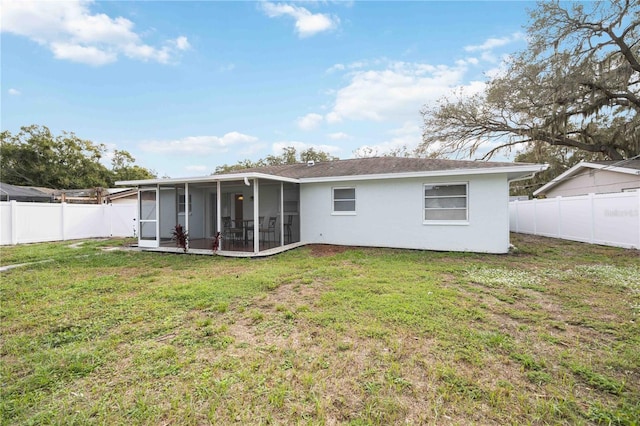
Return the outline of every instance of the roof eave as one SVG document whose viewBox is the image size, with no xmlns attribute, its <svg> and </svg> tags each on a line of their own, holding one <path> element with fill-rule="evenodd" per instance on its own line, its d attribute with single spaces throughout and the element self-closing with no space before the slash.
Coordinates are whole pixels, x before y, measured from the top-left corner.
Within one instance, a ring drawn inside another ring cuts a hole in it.
<svg viewBox="0 0 640 426">
<path fill-rule="evenodd" d="M 122 181 L 117 181 L 115 184 L 119 186 L 138 186 L 175 184 L 194 183 L 205 183 L 209 182 L 243 180 L 244 178 L 251 179 L 265 179 L 272 180 L 295 183 L 299 183 L 298 179 L 262 173 L 251 172 L 249 173 L 242 173 L 224 174 L 196 177 L 177 178 L 157 179 Z"/>
<path fill-rule="evenodd" d="M 414 178 L 433 177 L 462 176 L 492 174 L 507 174 L 509 180 L 518 178 L 545 170 L 549 167 L 545 164 L 531 164 L 529 165 L 521 165 L 502 167 L 465 169 L 455 169 L 430 171 L 408 172 L 359 175 L 335 176 L 304 178 L 299 179 L 300 183 L 314 183 L 344 181 L 355 181 L 372 180 L 391 179 Z"/>
</svg>

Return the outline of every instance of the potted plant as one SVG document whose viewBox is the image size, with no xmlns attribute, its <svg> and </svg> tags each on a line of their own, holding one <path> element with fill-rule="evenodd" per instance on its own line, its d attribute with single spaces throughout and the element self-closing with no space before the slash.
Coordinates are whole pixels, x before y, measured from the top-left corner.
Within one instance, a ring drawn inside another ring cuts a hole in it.
<svg viewBox="0 0 640 426">
<path fill-rule="evenodd" d="M 188 250 L 188 243 L 189 237 L 187 232 L 186 232 L 181 224 L 177 224 L 174 228 L 171 233 L 172 237 L 172 240 L 176 242 L 176 246 L 182 248 L 186 254 Z"/>
</svg>

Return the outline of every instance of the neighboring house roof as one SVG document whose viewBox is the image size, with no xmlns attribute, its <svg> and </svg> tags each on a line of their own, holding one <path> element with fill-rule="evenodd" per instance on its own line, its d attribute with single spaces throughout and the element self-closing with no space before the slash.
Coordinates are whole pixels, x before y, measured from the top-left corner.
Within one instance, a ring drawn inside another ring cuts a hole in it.
<svg viewBox="0 0 640 426">
<path fill-rule="evenodd" d="M 523 163 L 472 161 L 416 158 L 393 157 L 366 158 L 291 164 L 250 168 L 205 177 L 191 178 L 159 179 L 115 182 L 119 185 L 132 185 L 180 182 L 201 182 L 217 180 L 227 180 L 247 178 L 262 178 L 283 180 L 299 183 L 344 180 L 378 179 L 408 177 L 429 176 L 447 176 L 498 173 L 506 173 L 509 179 L 516 179 L 546 169 L 546 165 Z"/>
<path fill-rule="evenodd" d="M 10 185 L 5 183 L 0 183 L 0 201 L 12 200 L 21 201 L 54 202 L 58 202 L 62 200 L 64 194 L 65 201 L 70 202 L 96 203 L 96 188 L 67 190 L 60 190 L 48 188 Z M 103 188 L 103 193 L 105 198 L 114 199 L 123 198 L 129 196 L 137 196 L 137 189 L 133 188 Z"/>
<path fill-rule="evenodd" d="M 579 175 L 587 170 L 605 170 L 611 172 L 640 176 L 640 159 L 634 159 L 632 160 L 624 160 L 618 161 L 614 160 L 604 161 L 580 162 L 552 180 L 537 190 L 532 193 L 535 196 L 546 193 L 553 188 L 565 181 Z"/>
<path fill-rule="evenodd" d="M 137 197 L 138 193 L 138 190 L 134 188 L 127 188 L 120 190 L 108 189 L 108 194 L 105 198 L 109 201 L 131 197 Z"/>
<path fill-rule="evenodd" d="M 51 195 L 33 187 L 12 185 L 0 182 L 0 201 L 8 201 L 13 200 L 18 201 L 41 202 L 52 202 L 52 197 Z"/>
</svg>

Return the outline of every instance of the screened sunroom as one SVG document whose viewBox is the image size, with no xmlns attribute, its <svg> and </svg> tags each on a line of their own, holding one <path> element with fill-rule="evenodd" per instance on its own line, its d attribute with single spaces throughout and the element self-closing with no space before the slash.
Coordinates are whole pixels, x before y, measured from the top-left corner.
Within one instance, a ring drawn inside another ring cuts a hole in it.
<svg viewBox="0 0 640 426">
<path fill-rule="evenodd" d="M 300 227 L 299 184 L 293 179 L 250 173 L 251 174 L 221 175 L 201 178 L 148 180 L 139 182 L 139 247 L 171 251 L 178 248 L 172 234 L 178 224 L 188 233 L 188 250 L 193 251 L 213 251 L 216 238 L 219 232 L 218 253 L 224 255 L 248 256 L 276 252 L 300 242 Z"/>
</svg>

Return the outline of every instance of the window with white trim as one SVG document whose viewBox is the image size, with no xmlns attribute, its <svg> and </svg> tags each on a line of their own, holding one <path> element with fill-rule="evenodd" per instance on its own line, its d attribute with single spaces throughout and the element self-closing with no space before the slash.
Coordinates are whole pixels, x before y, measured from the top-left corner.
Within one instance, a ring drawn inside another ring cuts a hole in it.
<svg viewBox="0 0 640 426">
<path fill-rule="evenodd" d="M 180 214 L 184 214 L 185 212 L 185 204 L 186 198 L 184 194 L 178 194 L 178 213 Z M 190 215 L 192 212 L 192 197 L 190 193 L 189 195 L 189 209 Z"/>
<path fill-rule="evenodd" d="M 338 214 L 355 214 L 356 208 L 356 200 L 355 187 L 339 187 L 333 188 L 333 213 Z"/>
<path fill-rule="evenodd" d="M 468 183 L 454 183 L 450 184 L 424 184 L 424 221 L 437 223 L 448 222 L 464 222 L 468 221 Z"/>
</svg>

